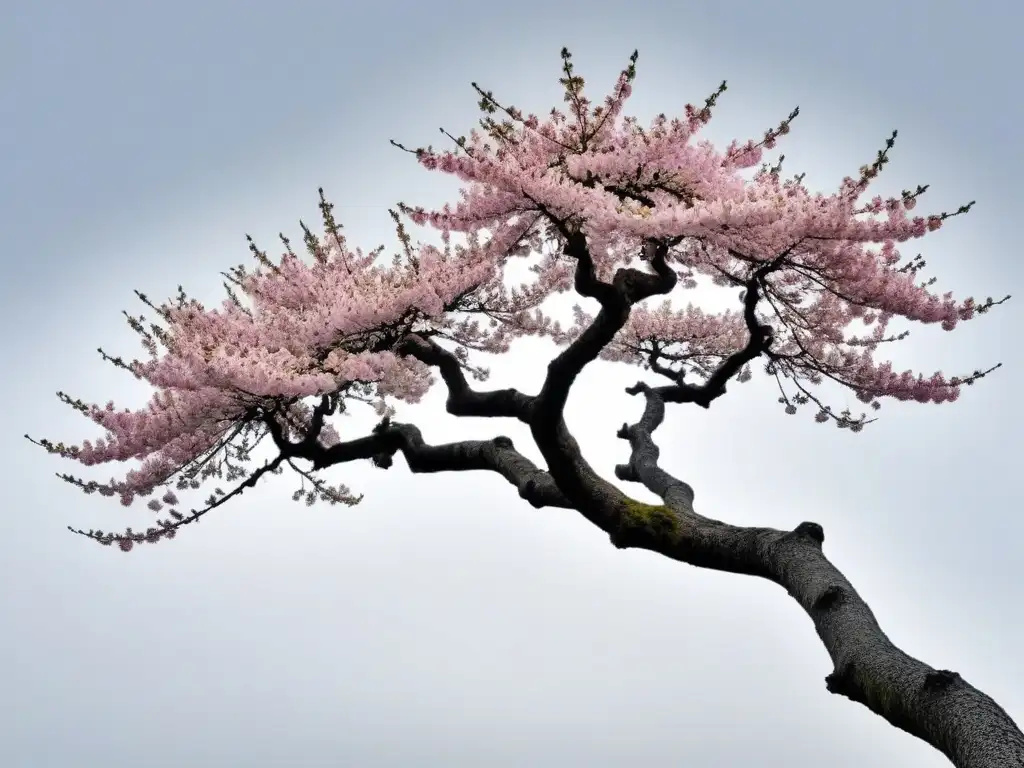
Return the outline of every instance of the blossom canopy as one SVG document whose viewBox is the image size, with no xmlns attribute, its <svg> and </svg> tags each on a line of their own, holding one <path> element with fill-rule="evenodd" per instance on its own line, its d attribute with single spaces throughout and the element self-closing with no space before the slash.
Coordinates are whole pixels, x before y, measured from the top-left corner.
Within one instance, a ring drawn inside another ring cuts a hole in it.
<svg viewBox="0 0 1024 768">
<path fill-rule="evenodd" d="M 155 513 L 169 507 L 169 516 L 143 533 L 78 532 L 124 548 L 165 537 L 287 463 L 313 484 L 295 498 L 353 504 L 359 499 L 343 486 L 330 487 L 294 461 L 309 459 L 314 471 L 337 461 L 369 458 L 385 467 L 399 443 L 383 445 L 393 401 L 418 402 L 439 374 L 465 413 L 536 421 L 543 400 L 557 419 L 575 374 L 595 357 L 638 365 L 669 381 L 661 390 L 664 400 L 709 406 L 731 380 L 748 380 L 758 359 L 778 385 L 787 412 L 811 402 L 815 419 L 859 431 L 869 418 L 831 410 L 813 387 L 825 381 L 837 382 L 875 410 L 885 398 L 940 403 L 956 400 L 961 387 L 994 369 L 959 377 L 898 372 L 878 352 L 907 334 L 888 331 L 893 319 L 940 325 L 948 330 L 1001 302 L 937 294 L 921 276 L 921 257 L 904 259 L 898 248 L 971 208 L 913 216 L 926 185 L 889 199 L 867 195 L 896 140 L 895 131 L 875 159 L 828 194 L 807 189 L 802 175 L 784 177 L 781 163 L 764 163 L 764 154 L 788 133 L 799 109 L 758 138 L 717 148 L 700 136 L 727 84 L 677 117 L 657 116 L 646 124 L 623 113 L 634 84 L 636 53 L 601 103 L 589 100 L 567 50 L 561 52 L 565 105 L 541 117 L 504 104 L 475 84 L 483 116 L 478 127 L 447 150 L 408 149 L 425 169 L 456 176 L 464 185 L 458 200 L 435 211 L 402 204 L 393 213 L 400 247 L 392 258 L 381 248 L 365 252 L 348 244 L 321 189 L 322 235 L 302 226 L 307 257 L 298 255 L 283 235 L 283 256 L 274 260 L 249 241 L 257 266 L 226 272 L 228 300 L 211 309 L 184 294 L 159 305 L 138 294 L 159 321 L 127 316 L 148 354 L 141 361 L 100 354 L 155 389 L 147 406 L 133 411 L 89 404 L 60 393 L 60 397 L 106 430 L 106 437 L 72 446 L 40 439 L 42 447 L 88 466 L 133 460 L 141 465 L 107 484 L 61 475 L 86 491 L 118 496 L 126 506 L 141 497 Z M 483 355 L 509 353 L 511 342 L 522 336 L 546 337 L 564 348 L 538 402 L 488 392 L 473 400 L 464 373 L 484 380 Z M 385 419 L 376 434 L 346 441 L 327 417 L 360 403 L 372 404 Z M 229 493 L 216 489 L 204 508 L 186 515 L 176 510 L 177 494 L 215 476 L 242 483 Z M 572 291 L 601 305 L 596 317 L 578 305 L 571 319 L 559 317 L 550 298 Z M 698 301 L 711 284 L 739 291 L 737 307 L 717 313 Z M 253 472 L 242 468 L 256 445 L 268 437 L 282 454 Z M 413 242 L 406 221 L 439 231 L 439 245 Z M 527 266 L 527 280 L 512 280 L 511 265 Z"/>
</svg>

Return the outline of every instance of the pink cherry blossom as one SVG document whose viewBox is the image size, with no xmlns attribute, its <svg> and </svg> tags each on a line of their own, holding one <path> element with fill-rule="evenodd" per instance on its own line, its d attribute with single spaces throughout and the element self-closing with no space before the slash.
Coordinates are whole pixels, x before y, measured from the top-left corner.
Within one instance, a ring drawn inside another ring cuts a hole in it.
<svg viewBox="0 0 1024 768">
<path fill-rule="evenodd" d="M 986 372 L 959 378 L 896 371 L 879 354 L 893 320 L 938 324 L 948 330 L 997 303 L 936 294 L 919 276 L 919 261 L 904 262 L 896 246 L 937 230 L 946 219 L 969 210 L 910 217 L 926 187 L 894 199 L 860 200 L 883 168 L 895 133 L 877 159 L 831 193 L 810 190 L 799 176 L 785 178 L 779 165 L 754 169 L 789 130 L 798 110 L 757 140 L 737 140 L 721 151 L 700 136 L 726 84 L 699 106 L 687 105 L 681 117 L 658 116 L 645 125 L 622 112 L 633 90 L 635 55 L 606 98 L 594 107 L 568 66 L 564 80 L 567 112 L 553 109 L 543 118 L 501 104 L 483 90 L 483 125 L 448 151 L 414 150 L 423 168 L 459 178 L 464 186 L 458 199 L 436 210 L 400 205 L 408 220 L 440 231 L 442 246 L 414 243 L 395 212 L 400 248 L 394 257 L 349 246 L 321 190 L 324 235 L 317 237 L 304 228 L 308 256 L 299 257 L 285 239 L 283 256 L 274 261 L 249 241 L 258 265 L 229 273 L 229 300 L 211 309 L 182 294 L 159 305 L 140 295 L 161 325 L 129 316 L 147 354 L 139 361 L 103 356 L 154 388 L 149 404 L 131 411 L 61 397 L 103 429 L 105 437 L 73 446 L 40 441 L 46 449 L 89 466 L 134 460 L 137 466 L 106 484 L 63 476 L 86 491 L 118 496 L 126 506 L 163 488 L 161 499 L 148 502 L 154 513 L 179 502 L 176 493 L 215 479 L 241 480 L 238 467 L 272 428 L 300 442 L 316 417 L 308 400 L 317 399 L 337 410 L 367 402 L 387 415 L 390 401 L 418 402 L 434 382 L 433 368 L 409 351 L 409 339 L 430 339 L 453 351 L 462 366 L 480 378 L 486 372 L 472 361 L 482 353 L 506 353 L 517 336 L 545 336 L 564 346 L 579 338 L 594 318 L 580 307 L 566 327 L 553 315 L 549 299 L 572 288 L 578 263 L 566 244 L 582 234 L 598 279 L 610 281 L 623 266 L 644 269 L 651 244 L 667 246 L 666 260 L 679 279 L 672 295 L 636 306 L 601 355 L 607 360 L 641 365 L 676 380 L 707 380 L 752 339 L 751 317 L 771 330 L 771 345 L 755 354 L 780 383 L 787 412 L 814 401 L 818 422 L 833 416 L 810 387 L 830 379 L 875 407 L 882 398 L 938 403 L 956 400 L 960 387 Z M 699 306 L 701 290 L 713 284 L 756 293 L 755 305 L 718 312 Z M 95 534 L 93 538 L 130 550 L 134 544 L 172 535 L 185 516 L 173 508 L 168 519 L 143 534 Z M 342 442 L 344 423 L 334 420 L 314 436 L 326 448 Z M 327 498 L 347 504 L 358 500 L 346 490 L 315 488 Z M 513 282 L 505 272 L 514 262 L 528 266 L 529 279 Z M 858 432 L 864 420 L 843 414 L 837 422 Z M 740 382 L 751 376 L 749 361 L 737 373 Z"/>
</svg>

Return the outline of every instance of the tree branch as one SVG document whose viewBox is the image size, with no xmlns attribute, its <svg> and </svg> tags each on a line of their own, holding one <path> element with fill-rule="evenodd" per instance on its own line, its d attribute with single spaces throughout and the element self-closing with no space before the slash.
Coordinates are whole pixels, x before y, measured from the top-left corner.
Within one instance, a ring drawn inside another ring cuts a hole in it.
<svg viewBox="0 0 1024 768">
<path fill-rule="evenodd" d="M 645 246 L 644 257 L 651 265 L 653 273 L 628 268 L 618 269 L 611 284 L 598 280 L 586 240 L 582 234 L 575 234 L 567 239 L 564 252 L 576 260 L 575 285 L 581 295 L 596 298 L 602 307 L 591 324 L 548 365 L 548 372 L 535 404 L 534 421 L 554 425 L 562 412 L 573 382 L 585 366 L 597 358 L 602 350 L 626 323 L 633 305 L 651 296 L 670 292 L 677 282 L 677 275 L 666 262 L 668 246 L 662 243 L 649 242 Z"/>
<path fill-rule="evenodd" d="M 646 244 L 643 256 L 652 265 L 653 273 L 630 269 L 618 269 L 611 284 L 598 280 L 585 236 L 578 233 L 566 233 L 565 253 L 576 260 L 575 285 L 579 294 L 597 299 L 601 308 L 596 318 L 580 335 L 549 363 L 547 375 L 539 393 L 534 400 L 529 422 L 532 435 L 548 466 L 549 471 L 561 489 L 591 521 L 604 527 L 615 517 L 612 510 L 620 506 L 624 498 L 620 491 L 603 478 L 587 463 L 564 421 L 563 412 L 572 384 L 585 366 L 594 360 L 625 324 L 635 303 L 658 293 L 667 293 L 675 286 L 677 275 L 666 263 L 668 245 L 651 241 Z"/>
<path fill-rule="evenodd" d="M 616 295 L 613 285 L 601 281 L 597 276 L 595 266 L 584 234 L 580 232 L 570 232 L 563 226 L 559 227 L 566 241 L 563 249 L 563 253 L 576 261 L 577 266 L 574 275 L 574 287 L 577 293 L 582 296 L 595 299 L 603 306 L 615 301 Z"/>
<path fill-rule="evenodd" d="M 325 447 L 318 442 L 319 433 L 310 428 L 301 441 L 293 442 L 287 439 L 280 424 L 271 416 L 265 422 L 282 459 L 302 458 L 311 462 L 314 470 L 321 470 L 340 463 L 369 459 L 378 467 L 389 468 L 396 453 L 402 453 L 411 471 L 415 473 L 485 470 L 496 472 L 517 488 L 520 496 L 536 508 L 547 507 L 573 508 L 571 504 L 557 487 L 550 475 L 517 451 L 509 438 L 501 436 L 488 440 L 470 440 L 434 445 L 425 444 L 419 429 L 415 425 L 396 423 L 384 418 L 368 436 Z M 315 409 L 311 426 L 316 423 L 317 417 Z"/>
<path fill-rule="evenodd" d="M 455 355 L 431 340 L 413 333 L 404 338 L 398 349 L 399 353 L 413 357 L 428 365 L 437 368 L 448 390 L 446 409 L 449 413 L 460 416 L 495 417 L 514 417 L 524 422 L 528 421 L 534 398 L 512 388 L 480 392 L 473 389 L 468 383 L 459 360 Z"/>
<path fill-rule="evenodd" d="M 641 483 L 670 506 L 686 510 L 691 510 L 695 493 L 690 485 L 672 476 L 658 465 L 660 450 L 652 438 L 653 431 L 662 423 L 665 412 L 665 405 L 662 397 L 655 395 L 646 397 L 645 410 L 639 422 L 632 426 L 624 424 L 617 434 L 619 438 L 627 440 L 632 450 L 629 463 L 615 466 L 615 474 L 621 480 Z M 633 395 L 643 392 L 646 396 L 651 388 L 642 382 L 626 389 L 627 393 Z"/>
<path fill-rule="evenodd" d="M 634 522 L 613 542 L 620 546 L 639 546 L 698 567 L 759 576 L 784 587 L 811 619 L 834 665 L 825 681 L 827 690 L 862 704 L 892 724 L 935 747 L 960 768 L 998 768 L 1024 765 L 1024 735 L 998 703 L 953 672 L 934 668 L 899 649 L 886 636 L 866 602 L 823 552 L 824 531 L 820 525 L 806 521 L 789 532 L 767 528 L 732 526 L 697 515 L 692 509 L 693 489 L 660 468 L 652 433 L 661 423 L 665 404 L 658 390 L 641 384 L 627 390 L 632 394 L 645 394 L 645 412 L 637 424 L 623 427 L 618 434 L 632 446 L 629 463 L 615 469 L 621 480 L 639 481 L 666 501 L 665 508 L 634 503 L 626 518 Z"/>
<path fill-rule="evenodd" d="M 657 364 L 657 355 L 652 353 L 651 368 L 656 372 L 673 380 L 673 384 L 656 388 L 657 393 L 665 402 L 680 403 L 692 402 L 708 409 L 712 401 L 725 394 L 727 384 L 743 367 L 756 358 L 770 351 L 773 338 L 771 326 L 760 323 L 756 313 L 756 307 L 762 296 L 762 286 L 767 275 L 781 268 L 792 247 L 778 257 L 762 265 L 744 284 L 744 318 L 749 334 L 747 344 L 741 349 L 728 356 L 712 373 L 704 383 L 698 385 L 685 383 L 682 371 L 676 372 Z"/>
</svg>

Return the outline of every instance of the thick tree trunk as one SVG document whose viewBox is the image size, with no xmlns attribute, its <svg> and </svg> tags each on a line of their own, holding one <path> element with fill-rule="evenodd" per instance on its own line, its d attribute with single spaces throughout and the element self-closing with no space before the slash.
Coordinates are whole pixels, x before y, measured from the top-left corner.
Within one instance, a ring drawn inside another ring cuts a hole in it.
<svg viewBox="0 0 1024 768">
<path fill-rule="evenodd" d="M 615 469 L 620 479 L 642 483 L 665 501 L 664 506 L 653 506 L 627 500 L 617 521 L 611 523 L 612 542 L 621 547 L 642 547 L 692 565 L 762 577 L 784 587 L 809 615 L 833 663 L 833 672 L 826 677 L 826 689 L 864 705 L 893 725 L 931 744 L 960 768 L 1024 768 L 1024 734 L 996 702 L 952 671 L 935 669 L 903 652 L 887 638 L 867 604 L 821 550 L 825 535 L 820 524 L 805 522 L 789 533 L 769 528 L 737 527 L 704 517 L 693 511 L 693 489 L 658 466 L 658 449 L 650 435 L 663 419 L 664 402 L 657 392 L 640 384 L 631 391 L 647 395 L 646 411 L 638 424 L 624 427 L 619 436 L 631 442 L 630 462 Z"/>
<path fill-rule="evenodd" d="M 827 689 L 864 705 L 895 726 L 931 744 L 961 768 L 1024 768 L 1024 736 L 1006 712 L 992 699 L 965 681 L 955 672 L 934 669 L 897 648 L 881 630 L 871 610 L 838 569 L 821 553 L 822 532 L 820 526 L 806 523 L 764 550 L 765 562 L 773 580 L 787 589 L 806 611 L 833 661 L 835 671 L 826 678 Z"/>
<path fill-rule="evenodd" d="M 692 511 L 692 491 L 684 484 L 661 488 L 649 472 L 643 472 L 664 495 L 666 506 L 629 503 L 611 539 L 616 546 L 645 548 L 699 567 L 763 577 L 785 588 L 809 615 L 833 662 L 833 672 L 826 677 L 826 689 L 864 705 L 893 725 L 921 739 L 943 752 L 958 768 L 1024 768 L 1024 735 L 1000 705 L 952 671 L 935 669 L 900 650 L 884 634 L 872 612 L 847 579 L 822 553 L 823 529 L 815 523 L 803 523 L 790 533 L 768 528 L 741 528 L 705 518 Z"/>
<path fill-rule="evenodd" d="M 833 662 L 833 671 L 825 680 L 827 690 L 864 705 L 893 725 L 931 744 L 960 768 L 1024 768 L 1024 735 L 1005 711 L 995 701 L 952 671 L 935 669 L 903 652 L 887 638 L 869 607 L 845 577 L 822 553 L 823 531 L 816 523 L 803 523 L 790 533 L 766 528 L 740 528 L 702 517 L 687 508 L 686 493 L 670 488 L 665 508 L 636 504 L 627 512 L 627 523 L 612 536 L 618 547 L 637 547 L 657 551 L 669 557 L 701 567 L 760 576 L 783 586 L 809 615 Z"/>
</svg>

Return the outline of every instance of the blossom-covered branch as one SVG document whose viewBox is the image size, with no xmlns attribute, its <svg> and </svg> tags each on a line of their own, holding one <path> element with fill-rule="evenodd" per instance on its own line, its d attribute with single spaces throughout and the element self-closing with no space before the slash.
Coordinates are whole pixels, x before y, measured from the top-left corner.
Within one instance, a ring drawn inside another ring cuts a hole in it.
<svg viewBox="0 0 1024 768">
<path fill-rule="evenodd" d="M 499 474 L 517 489 L 519 496 L 536 508 L 549 507 L 573 508 L 571 504 L 558 488 L 550 476 L 517 451 L 509 438 L 501 436 L 488 440 L 465 440 L 436 445 L 427 444 L 416 426 L 383 419 L 368 436 L 325 447 L 318 438 L 326 417 L 333 412 L 329 399 L 325 397 L 315 409 L 309 426 L 300 440 L 292 441 L 278 419 L 271 415 L 265 417 L 268 430 L 279 452 L 275 457 L 256 470 L 229 492 L 216 490 L 202 507 L 185 514 L 171 507 L 168 518 L 159 520 L 145 531 L 136 532 L 129 528 L 122 533 L 70 528 L 72 532 L 89 537 L 107 545 L 117 543 L 124 551 L 130 551 L 135 543 L 154 543 L 162 538 L 173 538 L 179 528 L 199 521 L 203 516 L 253 487 L 267 474 L 279 474 L 283 464 L 302 459 L 309 461 L 314 471 L 321 471 L 335 465 L 360 460 L 370 460 L 375 466 L 386 469 L 392 465 L 394 454 L 401 452 L 412 473 L 425 473 L 487 470 Z M 345 486 L 331 488 L 317 478 L 292 465 L 295 470 L 313 484 L 313 491 L 297 491 L 293 500 L 305 499 L 310 503 L 316 499 L 349 505 L 357 503 L 362 497 L 353 497 Z M 178 505 L 177 496 L 169 491 L 163 498 L 164 505 Z"/>
<path fill-rule="evenodd" d="M 711 402 L 725 393 L 727 383 L 742 373 L 745 366 L 763 354 L 770 353 L 773 337 L 772 326 L 762 323 L 758 316 L 757 309 L 765 279 L 772 273 L 781 269 L 788 251 L 771 261 L 761 264 L 747 280 L 742 283 L 744 289 L 743 306 L 743 319 L 748 335 L 746 344 L 723 359 L 700 384 L 684 383 L 685 368 L 674 370 L 664 366 L 659 361 L 659 349 L 653 346 L 649 353 L 648 364 L 651 369 L 673 381 L 673 385 L 658 387 L 657 392 L 659 400 L 676 403 L 693 402 L 705 408 L 709 407 Z"/>
<path fill-rule="evenodd" d="M 481 128 L 455 140 L 452 151 L 413 150 L 421 166 L 458 176 L 465 185 L 461 199 L 434 212 L 401 204 L 408 219 L 437 229 L 440 244 L 414 242 L 400 213 L 392 212 L 399 246 L 394 256 L 350 247 L 321 189 L 321 236 L 302 224 L 304 256 L 283 236 L 280 260 L 248 242 L 257 266 L 226 272 L 228 299 L 219 308 L 207 308 L 181 290 L 161 305 L 138 293 L 152 317 L 126 315 L 147 355 L 131 361 L 101 351 L 102 358 L 153 387 L 150 403 L 133 411 L 60 397 L 99 426 L 106 435 L 76 446 L 38 439 L 46 450 L 89 466 L 137 460 L 140 465 L 106 483 L 61 474 L 80 489 L 162 509 L 162 492 L 194 490 L 207 481 L 246 482 L 253 451 L 276 430 L 307 454 L 366 443 L 342 439 L 343 422 L 331 416 L 366 404 L 389 416 L 399 403 L 416 404 L 439 377 L 448 389 L 447 410 L 454 415 L 515 419 L 528 425 L 557 488 L 578 507 L 613 507 L 625 497 L 590 467 L 561 417 L 574 381 L 584 368 L 600 358 L 638 364 L 670 380 L 654 390 L 664 402 L 693 402 L 705 407 L 724 393 L 727 382 L 747 380 L 760 357 L 788 412 L 813 401 L 817 417 L 859 430 L 867 418 L 834 413 L 814 388 L 825 381 L 848 388 L 874 409 L 886 398 L 945 403 L 996 366 L 957 376 L 898 373 L 877 352 L 906 334 L 887 330 L 894 321 L 938 323 L 949 330 L 1006 300 L 957 301 L 921 278 L 922 259 L 904 260 L 896 246 L 934 231 L 971 208 L 911 217 L 927 186 L 890 198 L 861 199 L 888 162 L 895 132 L 877 156 L 830 195 L 808 189 L 801 174 L 784 179 L 780 162 L 756 166 L 790 130 L 798 109 L 762 136 L 718 149 L 698 138 L 726 90 L 724 82 L 699 106 L 688 105 L 679 117 L 658 116 L 646 126 L 623 112 L 636 76 L 635 54 L 602 103 L 592 104 L 566 50 L 562 52 L 566 113 L 555 108 L 544 119 L 500 102 L 480 86 Z M 561 345 L 536 396 L 513 389 L 479 390 L 469 380 L 487 378 L 482 356 L 509 352 L 516 337 L 543 336 Z M 699 305 L 712 284 L 743 289 L 740 311 L 713 312 Z M 569 290 L 598 306 L 592 317 L 580 306 L 569 323 L 554 315 L 550 298 Z M 298 468 L 291 453 L 273 471 L 291 468 L 315 487 L 299 497 L 359 500 L 345 489 L 328 489 Z M 511 267 L 526 267 L 526 279 L 513 281 Z"/>
<path fill-rule="evenodd" d="M 687 374 L 704 380 L 675 390 L 679 397 L 706 405 L 729 378 L 747 379 L 762 325 L 772 327 L 773 353 L 766 372 L 797 389 L 795 397 L 782 396 L 787 408 L 809 401 L 819 402 L 818 420 L 828 419 L 832 411 L 806 390 L 828 379 L 850 389 L 874 409 L 884 397 L 933 403 L 955 400 L 962 385 L 973 382 L 994 368 L 954 377 L 894 372 L 890 363 L 874 358 L 879 345 L 906 337 L 886 333 L 893 319 L 940 324 L 948 330 L 1006 300 L 962 301 L 930 292 L 934 279 L 918 283 L 918 268 L 906 269 L 896 245 L 926 235 L 972 207 L 914 217 L 909 215 L 929 187 L 920 185 L 893 198 L 859 201 L 887 164 L 897 135 L 894 131 L 876 157 L 829 196 L 807 189 L 802 173 L 783 179 L 781 161 L 748 174 L 790 129 L 798 109 L 758 140 L 738 141 L 719 152 L 706 141 L 694 141 L 725 91 L 724 83 L 699 107 L 688 105 L 682 118 L 659 116 L 646 128 L 621 112 L 633 89 L 635 54 L 602 105 L 593 105 L 585 94 L 583 79 L 574 74 L 570 54 L 562 51 L 567 114 L 555 109 L 546 120 L 498 101 L 491 92 L 477 87 L 485 115 L 479 131 L 457 138 L 454 151 L 416 150 L 417 159 L 427 168 L 454 174 L 467 184 L 461 201 L 436 211 L 408 208 L 416 220 L 450 232 L 474 233 L 506 227 L 537 214 L 551 237 L 560 241 L 565 259 L 545 258 L 536 267 L 541 278 L 575 259 L 575 287 L 578 294 L 608 304 L 613 273 L 638 259 L 652 243 L 671 248 L 666 260 L 688 291 L 708 283 L 748 286 L 753 281 L 764 304 L 755 323 L 744 313 L 709 313 L 692 304 L 679 311 L 669 300 L 657 311 L 638 306 L 601 351 L 603 358 L 650 366 L 671 362 L 675 377 Z M 578 310 L 574 327 L 566 330 L 541 310 L 517 319 L 519 333 L 542 334 L 568 345 L 609 326 Z M 869 331 L 867 337 L 855 333 L 858 325 Z M 774 263 L 770 278 L 760 270 Z"/>
</svg>

